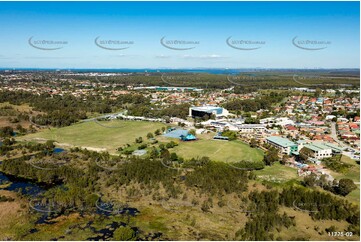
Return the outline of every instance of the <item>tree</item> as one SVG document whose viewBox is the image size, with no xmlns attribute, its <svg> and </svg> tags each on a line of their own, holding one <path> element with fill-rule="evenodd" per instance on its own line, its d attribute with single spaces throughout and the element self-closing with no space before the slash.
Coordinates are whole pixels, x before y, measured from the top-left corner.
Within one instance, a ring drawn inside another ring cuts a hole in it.
<svg viewBox="0 0 361 242">
<path fill-rule="evenodd" d="M 5 137 L 9 137 L 13 136 L 14 132 L 13 128 L 9 126 L 5 126 L 7 127 L 0 128 L 0 136 Z"/>
<path fill-rule="evenodd" d="M 49 152 L 52 152 L 55 147 L 54 143 L 55 142 L 51 140 L 47 140 L 44 146 L 45 146 L 45 150 Z"/>
<path fill-rule="evenodd" d="M 134 230 L 131 227 L 127 226 L 125 227 L 120 227 L 115 230 L 113 235 L 113 239 L 119 241 L 135 241 L 136 239 L 136 234 Z"/>
<path fill-rule="evenodd" d="M 269 166 L 270 166 L 275 162 L 279 160 L 278 153 L 278 149 L 277 149 L 273 147 L 272 147 L 265 153 L 264 158 L 264 163 Z"/>
<path fill-rule="evenodd" d="M 339 182 L 337 189 L 336 187 L 336 192 L 341 195 L 344 196 L 348 195 L 351 192 L 357 188 L 357 187 L 351 179 L 343 178 L 344 179 L 340 179 Z"/>
<path fill-rule="evenodd" d="M 316 96 L 316 98 L 320 96 L 322 92 L 323 91 L 319 88 L 316 88 L 314 95 L 315 98 Z"/>
<path fill-rule="evenodd" d="M 254 138 L 253 137 L 250 141 L 250 147 L 254 148 L 257 147 L 258 143 L 256 139 Z"/>
<path fill-rule="evenodd" d="M 165 149 L 165 145 L 163 144 L 159 144 L 159 147 L 161 151 Z"/>
<path fill-rule="evenodd" d="M 162 158 L 167 161 L 170 159 L 170 152 L 166 149 L 162 149 L 160 152 L 160 154 L 161 158 Z"/>
<path fill-rule="evenodd" d="M 312 173 L 309 175 L 304 177 L 304 181 L 303 181 L 305 186 L 312 187 L 316 186 L 317 184 L 317 175 L 313 173 Z"/>
<path fill-rule="evenodd" d="M 189 132 L 189 134 L 191 134 L 195 136 L 196 135 L 196 131 L 193 129 L 192 128 Z"/>
<path fill-rule="evenodd" d="M 237 132 L 228 130 L 222 132 L 222 136 L 224 136 L 228 137 L 230 141 L 238 139 L 237 138 Z"/>
<path fill-rule="evenodd" d="M 171 161 L 175 161 L 178 160 L 178 157 L 176 153 L 171 153 L 170 156 Z"/>
<path fill-rule="evenodd" d="M 16 130 L 17 130 L 21 133 L 25 133 L 26 131 L 26 129 L 19 124 L 16 126 Z"/>
<path fill-rule="evenodd" d="M 259 120 L 255 118 L 247 117 L 245 120 L 245 124 L 258 124 L 259 122 Z"/>
<path fill-rule="evenodd" d="M 287 155 L 283 155 L 281 161 L 280 159 L 280 164 L 285 165 L 289 158 L 289 156 Z"/>
<path fill-rule="evenodd" d="M 201 209 L 203 212 L 209 212 L 210 208 L 208 201 L 204 201 L 202 204 Z"/>
<path fill-rule="evenodd" d="M 153 134 L 149 132 L 147 135 L 148 140 L 149 139 L 154 138 Z"/>
<path fill-rule="evenodd" d="M 308 158 L 312 156 L 312 150 L 308 148 L 304 147 L 300 150 L 299 154 L 300 158 L 304 161 L 308 160 Z"/>
<path fill-rule="evenodd" d="M 3 140 L 3 145 L 8 146 L 12 145 L 13 144 L 15 143 L 13 141 L 12 143 L 12 139 L 6 138 Z"/>
<path fill-rule="evenodd" d="M 156 148 L 155 147 L 152 147 L 151 151 L 150 149 L 150 156 L 149 154 L 150 158 L 154 159 L 154 158 L 158 157 L 158 152 Z"/>
</svg>

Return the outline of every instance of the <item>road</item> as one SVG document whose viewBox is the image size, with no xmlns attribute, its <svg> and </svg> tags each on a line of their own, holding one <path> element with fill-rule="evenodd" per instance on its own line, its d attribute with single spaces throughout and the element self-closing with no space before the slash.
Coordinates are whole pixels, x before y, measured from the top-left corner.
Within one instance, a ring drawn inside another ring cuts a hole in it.
<svg viewBox="0 0 361 242">
<path fill-rule="evenodd" d="M 124 115 L 126 111 L 122 111 L 122 112 L 107 114 L 96 117 L 91 118 L 87 119 L 81 120 L 81 122 L 86 122 L 93 121 L 97 119 L 101 119 L 105 118 L 114 117 L 118 115 Z"/>
<path fill-rule="evenodd" d="M 334 122 L 332 122 L 331 125 L 331 136 L 337 143 L 343 147 L 345 147 L 351 150 L 354 150 L 355 152 L 358 151 L 353 148 L 349 146 L 340 140 L 338 139 L 336 127 L 336 123 Z"/>
<path fill-rule="evenodd" d="M 331 137 L 342 147 L 344 147 L 350 150 L 355 152 L 359 152 L 359 150 L 357 150 L 349 146 L 340 140 L 338 139 L 336 127 L 336 123 L 334 122 L 332 122 L 331 125 Z M 343 151 L 343 154 L 350 157 L 352 159 L 354 159 L 354 154 L 350 152 Z"/>
</svg>

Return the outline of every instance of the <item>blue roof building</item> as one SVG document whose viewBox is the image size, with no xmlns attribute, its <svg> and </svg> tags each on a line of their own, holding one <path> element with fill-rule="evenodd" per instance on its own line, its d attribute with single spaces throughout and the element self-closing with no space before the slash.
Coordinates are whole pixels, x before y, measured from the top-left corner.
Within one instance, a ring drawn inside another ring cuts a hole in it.
<svg viewBox="0 0 361 242">
<path fill-rule="evenodd" d="M 173 138 L 177 138 L 183 141 L 187 141 L 196 140 L 196 137 L 194 135 L 190 134 L 189 134 L 188 130 L 180 129 L 175 129 L 177 130 L 173 130 L 163 135 L 166 137 Z"/>
<path fill-rule="evenodd" d="M 195 136 L 191 134 L 187 134 L 186 136 L 181 136 L 181 140 L 184 141 L 191 141 L 196 140 L 196 137 Z"/>
</svg>

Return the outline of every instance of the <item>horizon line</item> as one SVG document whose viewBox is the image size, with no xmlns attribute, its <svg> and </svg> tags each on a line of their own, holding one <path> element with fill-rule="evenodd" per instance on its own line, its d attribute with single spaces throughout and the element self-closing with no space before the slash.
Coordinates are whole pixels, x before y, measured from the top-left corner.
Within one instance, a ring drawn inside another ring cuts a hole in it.
<svg viewBox="0 0 361 242">
<path fill-rule="evenodd" d="M 129 67 L 106 67 L 102 68 L 94 67 L 0 67 L 1 70 L 16 69 L 30 69 L 37 70 L 35 69 L 42 70 L 82 70 L 86 69 L 93 70 L 146 70 L 144 69 L 153 70 L 177 70 L 181 69 L 196 70 L 212 69 L 215 70 L 240 70 L 251 69 L 268 70 L 272 69 L 279 70 L 281 69 L 286 70 L 290 69 L 301 70 L 346 70 L 355 69 L 360 70 L 360 67 L 311 67 L 307 68 L 291 67 L 239 67 L 241 68 L 236 67 L 232 68 L 222 67 L 169 67 L 133 67 L 135 68 Z"/>
</svg>

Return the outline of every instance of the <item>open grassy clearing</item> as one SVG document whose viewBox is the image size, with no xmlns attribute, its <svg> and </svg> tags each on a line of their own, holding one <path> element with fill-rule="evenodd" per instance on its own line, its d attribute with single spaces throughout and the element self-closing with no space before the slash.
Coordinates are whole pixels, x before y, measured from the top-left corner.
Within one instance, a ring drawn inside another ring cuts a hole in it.
<svg viewBox="0 0 361 242">
<path fill-rule="evenodd" d="M 96 122 L 92 121 L 75 124 L 67 127 L 55 129 L 56 128 L 47 129 L 37 133 L 24 136 L 17 139 L 22 140 L 54 140 L 58 142 L 60 146 L 75 146 L 101 151 L 107 151 L 111 153 L 115 153 L 117 148 L 128 143 L 134 143 L 135 138 L 141 137 L 146 138 L 148 132 L 154 133 L 155 130 L 160 129 L 165 125 L 161 123 L 138 121 L 130 121 L 114 120 L 112 121 L 102 121 Z"/>
<path fill-rule="evenodd" d="M 11 122 L 10 119 L 16 119 L 18 115 L 26 113 L 32 113 L 32 115 L 36 115 L 40 113 L 41 112 L 33 111 L 32 108 L 28 105 L 27 104 L 17 105 L 10 104 L 7 102 L 3 102 L 5 103 L 0 103 L 0 127 L 10 126 L 11 127 L 15 129 L 17 125 L 21 124 L 20 125 L 25 128 L 30 128 L 28 127 L 32 124 L 27 120 L 21 120 L 17 122 Z"/>
<path fill-rule="evenodd" d="M 280 164 L 280 163 L 276 163 L 271 166 L 265 166 L 265 168 L 264 169 L 255 171 L 255 174 L 262 180 L 273 181 L 271 180 L 283 182 L 281 181 L 287 181 L 293 179 L 300 179 L 300 178 L 297 173 L 297 169 L 283 165 Z"/>
<path fill-rule="evenodd" d="M 332 171 L 330 171 L 331 175 L 338 180 L 343 178 L 347 178 L 353 180 L 355 182 L 360 182 L 360 178 L 359 165 L 354 165 L 354 167 L 352 167 L 345 173 L 339 173 Z"/>
<path fill-rule="evenodd" d="M 354 190 L 345 197 L 347 198 L 351 201 L 357 203 L 355 204 L 359 204 L 360 202 L 360 184 L 357 184 L 357 189 Z"/>
<path fill-rule="evenodd" d="M 357 187 L 357 189 L 356 189 L 346 196 L 350 201 L 354 202 L 359 203 L 360 199 L 360 165 L 357 164 L 355 160 L 353 160 L 347 156 L 343 155 L 341 158 L 341 161 L 348 164 L 352 165 L 352 167 L 348 169 L 348 171 L 344 173 L 340 173 L 330 170 L 329 170 L 331 175 L 336 179 L 339 180 L 345 178 L 351 179 L 352 180 L 356 183 Z"/>
<path fill-rule="evenodd" d="M 351 164 L 352 166 L 346 174 L 344 174 L 346 177 L 351 179 L 355 181 L 353 182 L 360 182 L 360 165 L 356 163 L 356 161 L 352 159 L 347 156 L 343 155 L 341 158 L 341 161 L 345 163 Z"/>
<path fill-rule="evenodd" d="M 16 110 L 20 112 L 31 112 L 32 110 L 32 109 L 28 104 L 16 105 L 11 104 L 8 102 L 3 102 L 5 103 L 0 103 L 0 108 L 7 106 L 11 106 L 12 107 Z"/>
<path fill-rule="evenodd" d="M 20 239 L 20 236 L 27 232 L 31 228 L 31 224 L 30 217 L 27 210 L 28 204 L 25 199 L 21 199 L 13 192 L 2 190 L 0 190 L 0 195 L 13 198 L 15 200 L 11 202 L 0 202 L 0 240 L 16 240 Z"/>
</svg>

